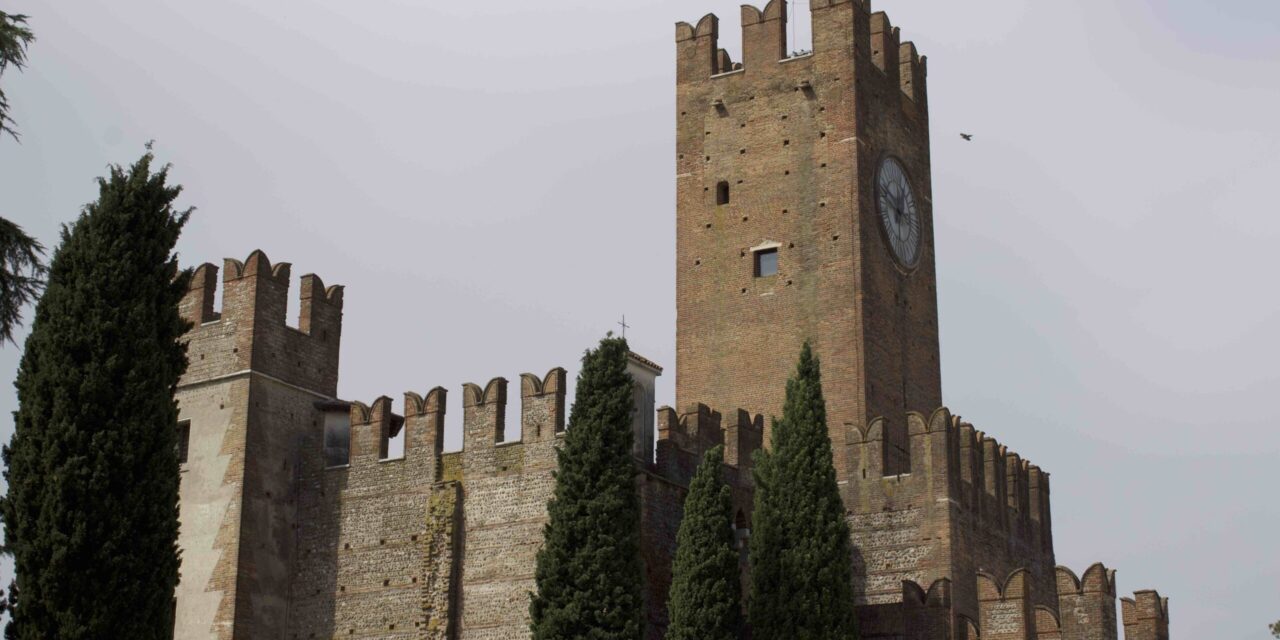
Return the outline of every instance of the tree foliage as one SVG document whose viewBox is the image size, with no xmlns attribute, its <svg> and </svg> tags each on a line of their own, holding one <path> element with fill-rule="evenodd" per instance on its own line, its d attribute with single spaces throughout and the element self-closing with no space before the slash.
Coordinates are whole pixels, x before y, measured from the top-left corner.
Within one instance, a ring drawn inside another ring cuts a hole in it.
<svg viewBox="0 0 1280 640">
<path fill-rule="evenodd" d="M 849 640 L 857 637 L 853 597 L 850 535 L 837 485 L 822 389 L 819 363 L 807 342 L 802 349 L 796 374 L 788 380 L 782 419 L 774 421 L 770 450 L 757 454 L 755 478 L 756 486 L 750 554 L 752 576 L 749 616 L 755 640 Z"/>
<path fill-rule="evenodd" d="M 735 546 L 733 512 L 730 488 L 722 478 L 723 446 L 717 446 L 708 451 L 696 472 L 684 503 L 684 516 L 677 534 L 677 548 L 668 605 L 670 622 L 666 640 L 738 640 L 741 624 L 741 588 L 739 554 Z"/>
<path fill-rule="evenodd" d="M 191 275 L 179 272 L 173 247 L 190 213 L 172 207 L 181 187 L 166 185 L 167 167 L 152 173 L 150 151 L 127 170 L 115 165 L 100 183 L 99 199 L 87 206 L 74 225 L 65 228 L 50 265 L 46 290 L 38 303 L 16 381 L 19 405 L 13 439 L 3 451 L 9 490 L 0 502 L 6 545 L 15 558 L 17 599 L 12 613 L 18 639 L 172 638 L 172 603 L 179 570 L 177 416 L 173 393 L 186 364 L 185 347 L 177 342 L 188 326 L 177 311 Z"/>
<path fill-rule="evenodd" d="M 35 39 L 32 31 L 26 26 L 27 16 L 19 14 L 10 14 L 0 11 L 0 77 L 10 65 L 20 70 L 26 65 L 26 51 L 29 43 Z M 0 87 L 0 137 L 7 132 L 17 140 L 17 133 L 12 127 L 13 122 L 9 116 L 9 105 L 5 94 Z"/>
<path fill-rule="evenodd" d="M 21 227 L 4 218 L 0 218 L 0 343 L 13 342 L 13 333 L 20 321 L 22 309 L 37 297 L 43 284 L 42 277 L 46 270 L 41 260 L 45 248 L 38 241 L 25 233 Z"/>
<path fill-rule="evenodd" d="M 633 380 L 626 370 L 628 349 L 625 339 L 610 336 L 584 355 L 563 445 L 558 452 L 559 465 L 553 497 L 548 506 L 549 521 L 544 528 L 544 542 L 536 560 L 536 591 L 530 603 L 532 637 L 536 640 L 637 640 L 642 632 L 642 574 L 639 556 L 639 500 L 634 482 L 635 464 L 631 456 L 632 434 Z"/>
<path fill-rule="evenodd" d="M 39 294 L 44 267 L 41 262 L 43 248 L 40 243 L 23 231 L 21 227 L 0 217 L 0 342 L 13 342 L 13 332 L 21 319 L 21 310 Z M 34 35 L 26 25 L 27 16 L 0 11 L 0 77 L 10 65 L 20 70 L 25 66 L 27 45 L 34 40 Z M 7 132 L 16 139 L 18 134 L 12 127 L 7 98 L 0 86 L 0 137 Z"/>
</svg>

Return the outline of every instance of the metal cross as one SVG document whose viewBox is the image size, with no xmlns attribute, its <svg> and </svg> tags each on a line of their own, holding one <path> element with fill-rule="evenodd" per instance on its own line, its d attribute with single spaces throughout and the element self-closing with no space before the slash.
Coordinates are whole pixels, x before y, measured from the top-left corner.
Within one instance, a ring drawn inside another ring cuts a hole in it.
<svg viewBox="0 0 1280 640">
<path fill-rule="evenodd" d="M 621 321 L 618 323 L 622 329 L 622 336 L 625 340 L 626 329 L 631 327 L 626 323 L 625 314 L 624 314 Z"/>
</svg>

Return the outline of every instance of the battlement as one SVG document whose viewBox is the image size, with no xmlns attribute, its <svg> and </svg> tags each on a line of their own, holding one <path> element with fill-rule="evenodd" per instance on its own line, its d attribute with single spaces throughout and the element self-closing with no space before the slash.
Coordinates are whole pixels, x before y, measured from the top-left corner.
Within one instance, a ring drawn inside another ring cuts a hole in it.
<svg viewBox="0 0 1280 640">
<path fill-rule="evenodd" d="M 214 309 L 219 267 L 209 263 L 197 267 L 179 308 L 182 317 L 194 325 L 187 335 L 189 368 L 181 384 L 192 384 L 243 371 L 252 370 L 330 397 L 336 394 L 343 300 L 343 286 L 328 286 L 315 274 L 303 275 L 300 284 L 300 312 L 296 328 L 286 324 L 291 265 L 284 262 L 273 264 L 262 250 L 254 250 L 244 262 L 227 258 L 222 269 L 222 308 Z"/>
<path fill-rule="evenodd" d="M 1073 571 L 1066 567 L 1060 565 L 1055 568 L 1057 589 L 1060 597 L 1067 595 L 1081 595 L 1089 593 L 1099 593 L 1115 598 L 1116 592 L 1115 571 L 1107 568 L 1101 563 L 1096 563 L 1087 568 L 1082 578 L 1077 576 Z"/>
<path fill-rule="evenodd" d="M 721 444 L 725 446 L 724 462 L 727 466 L 737 469 L 739 478 L 749 483 L 752 454 L 763 446 L 764 418 L 760 415 L 754 415 L 739 409 L 730 421 L 726 421 L 720 413 L 699 402 L 687 407 L 681 414 L 667 405 L 657 409 L 658 436 L 656 469 L 660 474 L 680 484 L 687 484 L 707 450 Z"/>
<path fill-rule="evenodd" d="M 349 410 L 350 440 L 349 463 L 331 469 L 357 468 L 389 461 L 389 441 L 400 436 L 403 428 L 403 455 L 393 459 L 423 460 L 432 470 L 435 480 L 455 480 L 515 470 L 509 459 L 522 458 L 521 445 L 553 441 L 565 431 L 565 369 L 556 367 L 543 376 L 527 373 L 521 375 L 521 436 L 510 440 L 506 431 L 507 379 L 500 377 L 492 378 L 484 387 L 471 383 L 462 384 L 463 450 L 446 455 L 443 451 L 448 392 L 444 387 L 435 387 L 423 395 L 413 392 L 404 393 L 403 415 L 392 412 L 392 398 L 383 395 L 371 403 L 351 402 Z M 495 449 L 513 449 L 514 453 L 494 454 Z M 451 473 L 445 468 L 456 467 Z"/>
<path fill-rule="evenodd" d="M 762 9 L 747 4 L 741 7 L 742 62 L 734 62 L 727 51 L 719 47 L 719 18 L 714 14 L 707 14 L 696 23 L 678 22 L 675 29 L 678 65 L 678 82 L 684 83 L 724 77 L 741 72 L 750 75 L 779 73 L 781 64 L 814 58 L 821 59 L 850 58 L 869 61 L 882 74 L 889 86 L 896 86 L 911 100 L 924 103 L 928 60 L 919 54 L 912 42 L 901 42 L 900 28 L 892 26 L 886 12 L 872 12 L 870 0 L 814 0 L 810 6 L 813 31 L 813 51 L 789 54 L 787 35 L 788 8 L 786 0 L 772 0 Z M 806 75 L 812 67 L 810 63 L 799 68 L 785 67 L 784 73 Z"/>
<path fill-rule="evenodd" d="M 1169 640 L 1169 618 L 1168 599 L 1161 597 L 1156 590 L 1142 590 L 1134 593 L 1134 598 L 1121 598 L 1121 606 L 1125 640 Z"/>
<path fill-rule="evenodd" d="M 1028 570 L 1018 568 L 1002 580 L 992 575 L 980 572 L 977 577 L 977 593 L 979 604 L 979 619 L 977 623 L 983 640 L 1022 640 L 1035 637 L 1036 613 L 1032 603 L 1031 587 L 1033 583 Z"/>
<path fill-rule="evenodd" d="M 951 638 L 952 583 L 950 579 L 942 578 L 934 581 L 926 589 L 912 580 L 904 580 L 902 584 L 901 616 L 902 622 L 902 638 L 914 639 Z M 868 625 L 863 624 L 861 627 L 865 635 Z"/>
<path fill-rule="evenodd" d="M 1101 563 L 1094 563 L 1079 577 L 1067 567 L 1055 566 L 1056 587 L 1058 598 L 1058 615 L 1051 617 L 1037 613 L 1036 630 L 1041 638 L 1061 638 L 1065 640 L 1100 638 L 1115 639 L 1117 631 L 1116 616 L 1116 591 L 1115 572 Z"/>
<path fill-rule="evenodd" d="M 1035 604 L 1052 604 L 1053 560 L 1048 474 L 942 407 L 927 415 L 916 412 L 906 413 L 906 472 L 900 472 L 886 418 L 875 418 L 864 425 L 846 425 L 845 458 L 849 466 L 848 480 L 840 485 L 855 543 L 863 555 L 856 574 L 868 604 L 897 602 L 901 580 L 949 578 L 968 582 L 979 571 L 1002 575 L 1020 567 L 1028 568 L 1037 587 Z M 954 554 L 949 546 L 934 542 L 960 536 L 982 552 L 971 554 Z M 978 605 L 967 589 L 959 609 L 972 612 Z"/>
<path fill-rule="evenodd" d="M 899 482 L 928 482 L 934 495 L 956 499 L 964 509 L 972 511 L 980 518 L 1031 536 L 1040 535 L 1037 545 L 1047 543 L 1049 516 L 1049 474 L 981 431 L 951 414 L 947 408 L 939 408 L 927 417 L 917 412 L 907 413 L 907 428 L 911 471 L 907 473 L 886 472 L 886 419 L 877 417 L 864 426 L 848 425 L 849 460 L 856 480 L 878 481 L 891 478 Z"/>
</svg>

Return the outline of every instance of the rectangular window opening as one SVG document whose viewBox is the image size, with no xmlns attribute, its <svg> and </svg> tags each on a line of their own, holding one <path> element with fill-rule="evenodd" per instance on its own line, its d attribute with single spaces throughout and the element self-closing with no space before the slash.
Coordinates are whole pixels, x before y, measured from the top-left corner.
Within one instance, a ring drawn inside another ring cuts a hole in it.
<svg viewBox="0 0 1280 640">
<path fill-rule="evenodd" d="M 728 181 L 722 181 L 717 184 L 716 192 L 717 204 L 722 205 L 728 204 L 730 200 L 730 187 Z"/>
<path fill-rule="evenodd" d="M 324 422 L 324 442 L 323 449 L 326 467 L 343 466 L 349 464 L 350 436 L 350 417 L 346 412 L 330 411 L 325 413 Z"/>
<path fill-rule="evenodd" d="M 778 248 L 771 248 L 769 249 L 764 249 L 754 252 L 754 273 L 755 277 L 764 277 L 773 276 L 778 273 Z"/>
<path fill-rule="evenodd" d="M 188 462 L 190 438 L 190 420 L 179 421 L 177 427 L 178 431 L 177 452 L 178 460 L 180 464 L 185 464 Z"/>
</svg>

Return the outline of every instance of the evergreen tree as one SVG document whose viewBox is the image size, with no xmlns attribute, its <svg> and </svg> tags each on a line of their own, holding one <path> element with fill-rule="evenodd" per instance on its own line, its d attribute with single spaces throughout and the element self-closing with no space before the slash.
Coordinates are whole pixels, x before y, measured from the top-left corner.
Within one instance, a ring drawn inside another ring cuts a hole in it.
<svg viewBox="0 0 1280 640">
<path fill-rule="evenodd" d="M 143 640 L 173 638 L 173 592 L 179 577 L 177 421 L 174 389 L 186 366 L 185 347 L 177 341 L 189 326 L 177 313 L 190 276 L 179 272 L 173 248 L 190 212 L 172 208 L 181 187 L 166 185 L 167 167 L 152 173 L 150 151 L 128 169 L 113 166 L 108 177 L 99 179 L 100 194 L 71 227 L 65 227 L 50 266 L 45 293 L 38 302 L 15 384 L 19 402 L 13 439 L 3 450 L 9 492 L 0 502 L 6 547 L 15 557 L 17 602 L 12 613 L 17 637 L 23 640 L 128 638 Z"/>
<path fill-rule="evenodd" d="M 734 545 L 733 512 L 730 489 L 722 478 L 723 446 L 717 446 L 707 452 L 691 483 L 689 493 L 684 502 L 684 516 L 677 535 L 677 548 L 668 605 L 670 623 L 666 636 L 666 640 L 738 640 L 741 623 L 741 593 L 739 554 Z"/>
<path fill-rule="evenodd" d="M 837 485 L 823 399 L 819 363 L 807 342 L 802 349 L 796 374 L 788 380 L 782 419 L 774 421 L 770 451 L 758 453 L 752 537 L 750 542 L 751 584 L 749 616 L 755 640 L 848 640 L 857 638 L 853 598 L 850 535 Z"/>
<path fill-rule="evenodd" d="M 13 342 L 13 332 L 19 322 L 22 308 L 38 295 L 44 270 L 41 260 L 43 248 L 39 242 L 25 233 L 21 227 L 4 218 L 0 218 L 0 342 Z M 0 76 L 11 65 L 21 71 L 26 62 L 26 48 L 35 37 L 26 26 L 26 16 L 0 11 Z M 0 88 L 0 137 L 7 132 L 16 139 L 17 134 L 12 127 L 7 98 Z"/>
<path fill-rule="evenodd" d="M 20 321 L 22 308 L 33 301 L 39 293 L 45 268 L 41 261 L 44 249 L 40 242 L 25 233 L 21 227 L 4 218 L 0 218 L 0 343 L 14 342 L 13 333 Z"/>
<path fill-rule="evenodd" d="M 536 590 L 530 605 L 532 639 L 537 640 L 637 640 L 642 632 L 642 574 L 639 556 L 639 500 L 634 480 L 636 469 L 631 453 L 632 442 L 633 380 L 626 370 L 628 348 L 625 339 L 610 336 L 584 355 L 565 439 L 557 455 L 559 463 L 553 497 L 548 506 L 549 521 L 544 528 L 544 543 L 536 558 Z"/>
<path fill-rule="evenodd" d="M 34 39 L 34 35 L 26 25 L 27 16 L 19 14 L 10 14 L 0 11 L 0 76 L 11 65 L 20 70 L 25 66 L 27 45 Z M 0 135 L 8 133 L 16 139 L 18 134 L 11 127 L 12 121 L 8 114 L 9 106 L 7 98 L 0 88 Z"/>
</svg>

